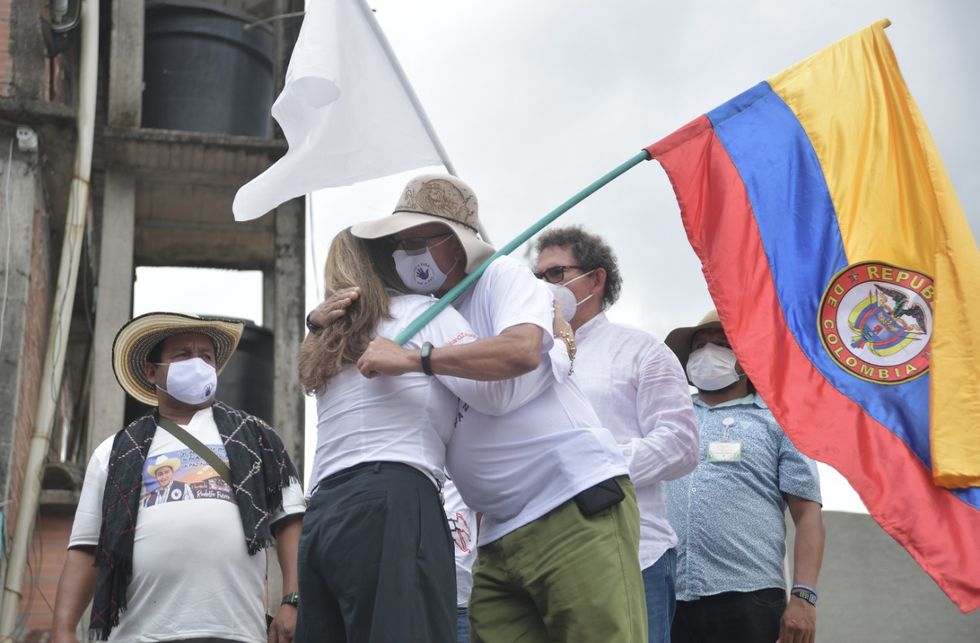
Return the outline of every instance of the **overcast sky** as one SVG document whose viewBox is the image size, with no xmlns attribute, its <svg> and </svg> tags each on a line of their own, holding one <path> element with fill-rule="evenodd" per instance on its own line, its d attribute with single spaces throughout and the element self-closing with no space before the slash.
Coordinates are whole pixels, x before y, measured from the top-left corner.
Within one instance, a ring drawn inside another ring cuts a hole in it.
<svg viewBox="0 0 980 643">
<path fill-rule="evenodd" d="M 928 123 L 976 236 L 980 235 L 980 191 L 977 154 L 980 89 L 974 65 L 980 58 L 980 39 L 975 35 L 980 3 L 968 1 L 821 1 L 661 2 L 634 0 L 373 0 L 376 14 L 457 170 L 479 195 L 481 216 L 493 242 L 500 246 L 586 185 L 648 145 L 760 81 L 884 16 L 894 23 L 887 31 L 907 82 Z M 641 164 L 559 219 L 557 225 L 581 224 L 605 237 L 617 251 L 624 276 L 624 292 L 609 317 L 645 329 L 662 338 L 672 327 L 694 323 L 711 307 L 698 262 L 683 232 L 678 207 L 664 172 L 655 162 Z M 317 266 L 308 265 L 308 305 L 315 304 L 326 247 L 335 233 L 354 222 L 389 214 L 409 174 L 318 192 L 312 202 L 313 250 Z M 860 505 L 825 471 L 830 508 L 855 508 Z M 261 302 L 237 297 L 223 313 L 261 319 Z M 157 291 L 150 272 L 140 273 L 136 301 L 139 310 L 141 288 Z"/>
<path fill-rule="evenodd" d="M 907 82 L 925 115 L 975 232 L 980 231 L 980 185 L 969 179 L 978 175 L 976 115 L 980 109 L 980 87 L 974 66 L 980 58 L 980 47 L 975 32 L 980 5 L 973 2 L 731 2 L 576 1 L 374 0 L 376 13 L 459 173 L 478 192 L 484 225 L 499 246 L 583 187 L 644 147 L 749 87 L 835 41 L 885 16 L 894 24 L 887 30 Z M 618 252 L 625 279 L 624 293 L 611 316 L 663 336 L 671 327 L 696 321 L 711 307 L 698 262 L 683 233 L 678 208 L 664 171 L 654 162 L 641 164 L 558 220 L 557 225 L 580 223 L 604 236 Z M 405 180 L 401 177 L 319 193 L 313 203 L 318 262 L 322 262 L 326 244 L 337 230 L 357 220 L 389 213 Z"/>
</svg>

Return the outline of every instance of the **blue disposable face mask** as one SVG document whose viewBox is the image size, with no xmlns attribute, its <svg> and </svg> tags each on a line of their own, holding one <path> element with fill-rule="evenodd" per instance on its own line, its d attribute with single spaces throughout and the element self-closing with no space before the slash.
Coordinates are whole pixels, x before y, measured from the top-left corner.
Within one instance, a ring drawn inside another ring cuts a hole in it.
<svg viewBox="0 0 980 643">
<path fill-rule="evenodd" d="M 444 284 L 448 275 L 439 268 L 432 255 L 429 246 L 419 250 L 413 251 L 401 249 L 395 250 L 392 255 L 397 273 L 406 287 L 411 291 L 420 294 L 430 294 L 440 289 Z M 431 247 L 434 248 L 449 240 L 452 236 L 448 236 Z M 450 267 L 449 273 L 456 267 L 458 260 Z"/>
<path fill-rule="evenodd" d="M 167 388 L 157 385 L 158 388 L 177 400 L 184 403 L 194 405 L 201 404 L 208 401 L 215 395 L 217 387 L 217 374 L 215 368 L 199 357 L 168 363 Z"/>
</svg>

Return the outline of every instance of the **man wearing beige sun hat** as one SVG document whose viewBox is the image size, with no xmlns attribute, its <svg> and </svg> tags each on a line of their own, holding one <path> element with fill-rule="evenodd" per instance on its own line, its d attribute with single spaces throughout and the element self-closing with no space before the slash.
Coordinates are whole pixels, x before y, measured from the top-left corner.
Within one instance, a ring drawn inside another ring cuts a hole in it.
<svg viewBox="0 0 980 643">
<path fill-rule="evenodd" d="M 52 632 L 54 641 L 76 641 L 75 630 L 85 606 L 94 598 L 89 637 L 95 640 L 127 641 L 196 639 L 286 643 L 292 640 L 296 617 L 296 555 L 304 503 L 298 475 L 277 434 L 261 420 L 216 401 L 217 377 L 234 352 L 243 331 L 242 322 L 157 311 L 134 318 L 119 331 L 113 344 L 113 371 L 121 387 L 138 401 L 157 408 L 110 437 L 96 449 L 88 465 L 57 594 Z M 276 539 L 286 595 L 267 635 L 264 615 L 265 547 Z"/>
<path fill-rule="evenodd" d="M 599 640 L 609 643 L 638 643 L 646 640 L 646 621 L 638 557 L 639 515 L 623 456 L 611 434 L 601 424 L 569 373 L 575 342 L 569 328 L 555 319 L 552 295 L 524 263 L 506 256 L 498 258 L 453 304 L 481 339 L 465 344 L 403 348 L 384 338 L 374 338 L 356 365 L 366 377 L 396 376 L 412 372 L 502 382 L 500 400 L 462 399 L 446 452 L 447 467 L 465 503 L 482 515 L 469 613 L 473 642 Z M 477 197 L 466 183 L 452 176 L 422 175 L 408 182 L 391 216 L 352 226 L 351 234 L 373 242 L 409 292 L 442 296 L 493 254 L 494 248 L 479 238 Z M 307 318 L 311 333 L 339 318 L 347 306 L 357 306 L 357 287 L 329 295 Z"/>
</svg>

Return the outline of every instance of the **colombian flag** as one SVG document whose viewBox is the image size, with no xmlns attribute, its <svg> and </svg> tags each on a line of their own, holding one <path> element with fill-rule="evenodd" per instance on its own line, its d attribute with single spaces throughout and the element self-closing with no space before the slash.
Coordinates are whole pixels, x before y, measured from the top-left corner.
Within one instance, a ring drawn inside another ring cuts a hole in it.
<svg viewBox="0 0 980 643">
<path fill-rule="evenodd" d="M 702 264 L 709 289 L 739 361 L 797 448 L 843 473 L 858 492 L 875 520 L 903 546 L 964 612 L 980 606 L 980 254 L 922 117 L 903 81 L 881 21 L 743 93 L 646 149 L 666 169 L 678 199 L 687 235 Z"/>
</svg>

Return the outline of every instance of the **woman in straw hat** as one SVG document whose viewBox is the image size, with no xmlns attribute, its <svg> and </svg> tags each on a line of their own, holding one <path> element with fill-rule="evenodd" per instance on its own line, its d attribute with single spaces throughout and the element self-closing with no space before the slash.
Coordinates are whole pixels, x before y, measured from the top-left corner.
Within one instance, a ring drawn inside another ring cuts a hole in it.
<svg viewBox="0 0 980 643">
<path fill-rule="evenodd" d="M 317 396 L 318 429 L 311 484 L 313 491 L 304 524 L 300 550 L 300 596 L 299 641 L 346 640 L 455 640 L 456 603 L 453 549 L 439 491 L 444 478 L 445 450 L 457 416 L 457 394 L 473 397 L 475 388 L 485 393 L 496 384 L 416 373 L 396 378 L 364 378 L 355 366 L 356 361 L 374 336 L 393 338 L 436 300 L 404 292 L 404 286 L 385 256 L 392 250 L 380 242 L 357 239 L 347 229 L 336 235 L 330 248 L 324 272 L 327 293 L 358 285 L 361 293 L 340 318 L 325 329 L 306 338 L 299 359 L 300 380 L 305 390 Z M 408 343 L 418 349 L 427 342 L 437 346 L 468 343 L 477 338 L 464 319 L 449 307 Z"/>
</svg>

